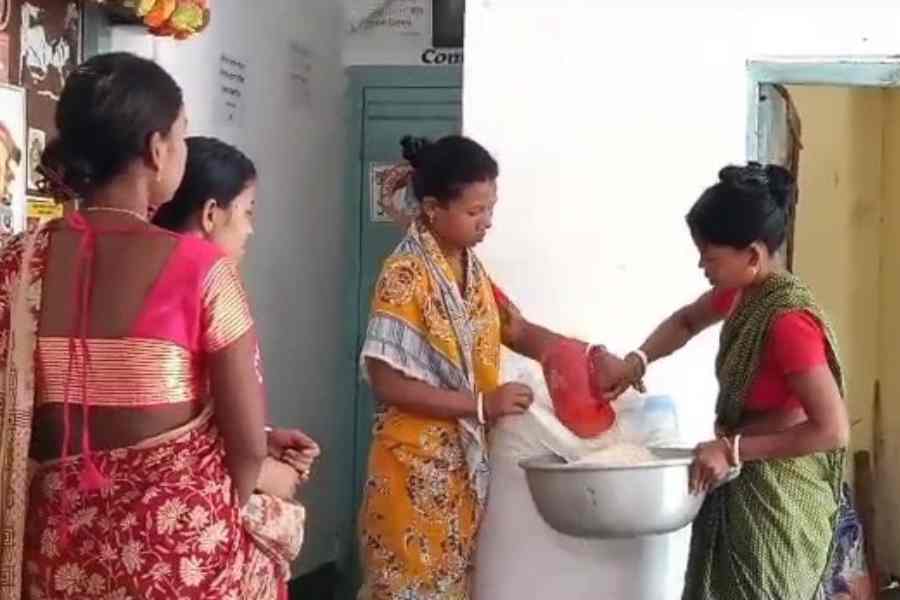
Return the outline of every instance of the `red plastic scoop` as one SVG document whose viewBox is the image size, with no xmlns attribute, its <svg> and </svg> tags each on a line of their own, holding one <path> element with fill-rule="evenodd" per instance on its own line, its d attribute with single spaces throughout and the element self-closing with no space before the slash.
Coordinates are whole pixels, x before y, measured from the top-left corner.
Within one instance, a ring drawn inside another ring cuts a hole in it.
<svg viewBox="0 0 900 600">
<path fill-rule="evenodd" d="M 591 383 L 592 370 L 588 354 L 588 344 L 577 340 L 567 339 L 549 349 L 542 361 L 542 366 L 556 414 L 562 423 L 578 436 L 584 438 L 594 437 L 607 431 L 615 422 L 615 413 L 608 401 L 594 395 Z"/>
</svg>

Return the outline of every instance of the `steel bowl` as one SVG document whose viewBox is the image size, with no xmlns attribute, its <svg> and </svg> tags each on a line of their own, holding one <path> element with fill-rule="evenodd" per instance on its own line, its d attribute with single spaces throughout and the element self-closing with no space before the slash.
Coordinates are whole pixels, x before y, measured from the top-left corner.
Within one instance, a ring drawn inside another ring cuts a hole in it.
<svg viewBox="0 0 900 600">
<path fill-rule="evenodd" d="M 529 489 L 540 515 L 553 529 L 567 535 L 582 538 L 608 539 L 629 538 L 670 533 L 685 527 L 694 520 L 706 496 L 689 493 L 689 466 L 693 459 L 693 450 L 682 448 L 652 448 L 657 459 L 651 462 L 626 467 L 583 464 L 568 464 L 560 457 L 550 454 L 537 456 L 520 461 L 519 466 L 525 470 Z"/>
</svg>

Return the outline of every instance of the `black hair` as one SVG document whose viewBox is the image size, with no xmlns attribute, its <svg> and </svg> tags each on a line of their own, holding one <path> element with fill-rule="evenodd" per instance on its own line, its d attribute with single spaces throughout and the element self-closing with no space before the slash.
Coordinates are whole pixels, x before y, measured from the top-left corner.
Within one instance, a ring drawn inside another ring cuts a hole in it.
<svg viewBox="0 0 900 600">
<path fill-rule="evenodd" d="M 405 137 L 401 140 L 403 156 L 414 169 L 413 184 L 415 196 L 421 201 L 427 197 L 432 197 L 443 203 L 447 203 L 457 199 L 465 187 L 473 183 L 492 181 L 497 178 L 499 171 L 498 163 L 485 148 L 473 140 L 463 136 L 451 135 L 432 142 L 425 138 Z"/>
<path fill-rule="evenodd" d="M 214 199 L 220 207 L 227 209 L 238 195 L 242 193 L 257 177 L 257 172 L 254 164 L 246 155 L 236 148 L 216 138 L 204 137 L 191 137 L 186 140 L 187 146 L 187 158 L 185 172 L 180 185 L 173 198 L 158 209 L 153 218 L 154 225 L 174 231 L 182 231 L 188 226 L 191 217 L 202 210 L 208 199 Z"/>
<path fill-rule="evenodd" d="M 772 254 L 783 245 L 786 238 L 788 222 L 794 203 L 794 177 L 784 168 L 777 165 L 764 165 L 752 162 L 744 166 L 728 166 L 720 170 L 717 183 L 705 190 L 687 214 L 686 220 L 693 237 L 700 242 L 745 249 L 755 242 L 762 242 Z"/>
<path fill-rule="evenodd" d="M 155 62 L 127 53 L 108 53 L 95 56 L 83 63 L 67 78 L 57 106 L 55 122 L 59 135 L 49 143 L 42 156 L 41 169 L 53 196 L 67 198 L 73 195 L 83 198 L 97 188 L 124 172 L 130 163 L 145 154 L 150 137 L 156 133 L 169 134 L 183 106 L 182 92 L 173 78 Z"/>
</svg>

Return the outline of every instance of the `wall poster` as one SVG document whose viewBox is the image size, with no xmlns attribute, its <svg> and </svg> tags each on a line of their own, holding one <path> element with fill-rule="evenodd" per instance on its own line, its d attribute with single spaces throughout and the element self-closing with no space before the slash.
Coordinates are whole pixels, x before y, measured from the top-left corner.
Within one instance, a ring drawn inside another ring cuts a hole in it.
<svg viewBox="0 0 900 600">
<path fill-rule="evenodd" d="M 6 84 L 0 84 L 0 235 L 18 232 L 23 229 L 25 214 L 27 121 L 26 110 L 26 94 L 24 89 Z"/>
<path fill-rule="evenodd" d="M 73 0 L 0 0 L 0 9 L 6 8 L 8 15 L 8 23 L 5 30 L 0 27 L 0 34 L 8 35 L 9 82 L 24 88 L 28 91 L 28 126 L 44 132 L 51 140 L 55 135 L 54 123 L 56 104 L 66 79 L 82 60 L 82 4 Z M 3 45 L 0 41 L 0 62 L 3 58 L 2 53 Z"/>
</svg>

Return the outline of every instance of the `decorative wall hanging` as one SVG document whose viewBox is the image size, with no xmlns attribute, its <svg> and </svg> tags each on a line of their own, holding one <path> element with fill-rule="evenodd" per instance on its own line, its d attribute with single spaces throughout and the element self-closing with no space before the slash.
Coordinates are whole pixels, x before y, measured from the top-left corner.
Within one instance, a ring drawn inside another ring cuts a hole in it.
<svg viewBox="0 0 900 600">
<path fill-rule="evenodd" d="M 105 8 L 113 23 L 144 26 L 153 35 L 186 39 L 203 31 L 208 25 L 210 18 L 209 0 L 94 0 Z"/>
</svg>

